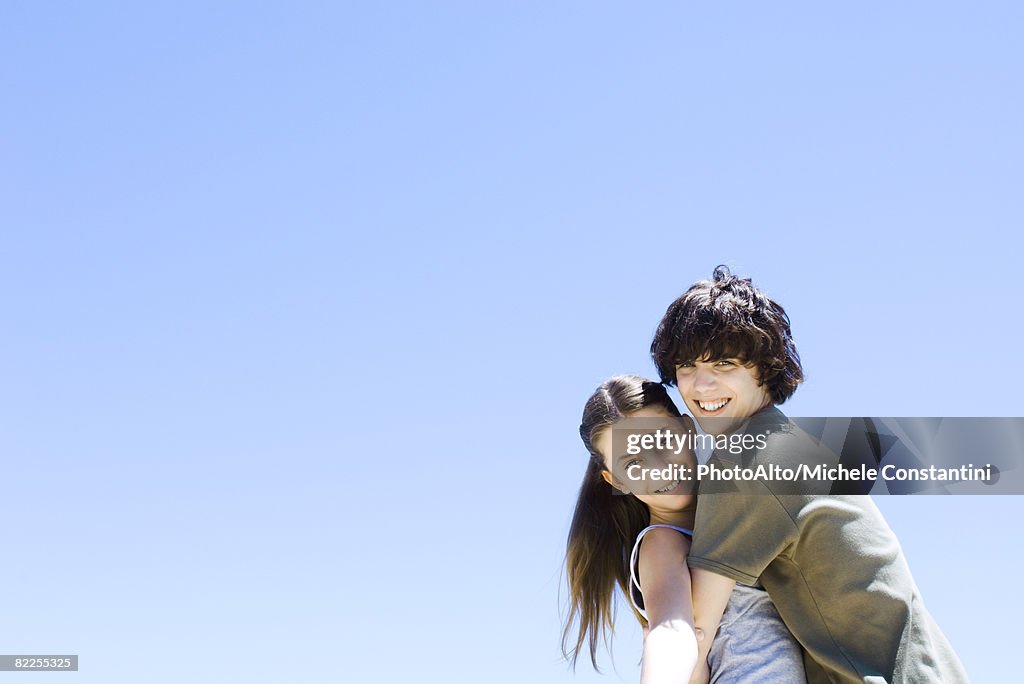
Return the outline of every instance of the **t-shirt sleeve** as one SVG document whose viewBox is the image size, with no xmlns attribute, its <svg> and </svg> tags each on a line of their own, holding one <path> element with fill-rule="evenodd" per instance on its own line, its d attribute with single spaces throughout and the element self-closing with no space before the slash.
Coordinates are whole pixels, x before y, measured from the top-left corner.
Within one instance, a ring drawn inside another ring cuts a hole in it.
<svg viewBox="0 0 1024 684">
<path fill-rule="evenodd" d="M 778 496 L 762 489 L 762 493 L 754 493 L 718 490 L 703 485 L 698 500 L 693 539 L 688 561 L 690 567 L 708 570 L 748 585 L 754 584 L 767 566 L 785 550 L 796 537 L 797 527 Z"/>
</svg>

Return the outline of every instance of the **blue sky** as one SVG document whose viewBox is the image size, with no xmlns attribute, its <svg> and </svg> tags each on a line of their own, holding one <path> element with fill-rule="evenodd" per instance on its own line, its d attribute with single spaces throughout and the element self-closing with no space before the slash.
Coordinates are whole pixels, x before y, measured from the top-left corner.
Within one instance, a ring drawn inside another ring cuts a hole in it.
<svg viewBox="0 0 1024 684">
<path fill-rule="evenodd" d="M 0 304 L 5 323 L 0 341 L 0 449 L 6 484 L 0 506 L 8 542 L 0 583 L 9 588 L 0 633 L 3 653 L 78 653 L 81 682 L 473 681 L 550 682 L 636 681 L 639 639 L 625 612 L 615 650 L 617 674 L 570 673 L 559 657 L 560 564 L 575 492 L 587 458 L 575 432 L 585 398 L 609 374 L 654 372 L 645 350 L 667 303 L 720 262 L 751 277 L 790 312 L 808 380 L 786 407 L 791 415 L 1024 416 L 1019 288 L 1022 166 L 1022 7 L 1010 2 L 728 5 L 575 3 L 5 3 L 0 7 Z M 877 501 L 898 533 L 926 601 L 977 682 L 998 681 L 1010 670 L 1019 600 L 1009 571 L 1023 560 L 1011 526 L 1024 510 L 1018 497 L 890 498 Z"/>
</svg>

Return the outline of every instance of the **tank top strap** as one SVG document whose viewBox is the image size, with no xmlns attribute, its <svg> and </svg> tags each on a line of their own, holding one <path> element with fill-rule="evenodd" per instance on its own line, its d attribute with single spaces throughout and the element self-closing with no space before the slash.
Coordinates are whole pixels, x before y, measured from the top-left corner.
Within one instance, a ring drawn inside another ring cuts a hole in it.
<svg viewBox="0 0 1024 684">
<path fill-rule="evenodd" d="M 690 537 L 693 535 L 693 530 L 677 526 L 665 524 L 654 524 L 645 528 L 638 534 L 630 556 L 630 585 L 629 598 L 635 609 L 647 620 L 647 615 L 644 606 L 642 593 L 639 582 L 638 571 L 639 550 L 643 537 L 652 530 L 658 528 L 667 528 L 675 530 Z"/>
</svg>

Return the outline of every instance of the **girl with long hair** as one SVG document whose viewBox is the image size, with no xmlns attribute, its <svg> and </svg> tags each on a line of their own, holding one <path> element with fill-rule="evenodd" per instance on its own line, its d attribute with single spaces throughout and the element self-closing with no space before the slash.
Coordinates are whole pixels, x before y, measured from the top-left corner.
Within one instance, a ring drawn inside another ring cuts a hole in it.
<svg viewBox="0 0 1024 684">
<path fill-rule="evenodd" d="M 717 634 L 709 634 L 698 643 L 701 604 L 699 581 L 694 587 L 686 562 L 697 504 L 691 481 L 672 473 L 693 472 L 697 461 L 692 449 L 679 447 L 658 451 L 621 448 L 614 434 L 634 431 L 692 433 L 695 428 L 690 417 L 680 415 L 662 384 L 636 376 L 617 376 L 603 383 L 586 402 L 579 433 L 590 455 L 567 541 L 566 566 L 570 605 L 563 636 L 563 653 L 574 665 L 584 648 L 597 669 L 597 645 L 614 630 L 613 606 L 617 587 L 627 597 L 644 630 L 641 684 L 660 682 L 751 682 L 781 684 L 805 683 L 802 652 L 762 589 L 738 585 L 729 601 Z M 667 478 L 645 477 L 655 472 L 669 474 Z"/>
</svg>

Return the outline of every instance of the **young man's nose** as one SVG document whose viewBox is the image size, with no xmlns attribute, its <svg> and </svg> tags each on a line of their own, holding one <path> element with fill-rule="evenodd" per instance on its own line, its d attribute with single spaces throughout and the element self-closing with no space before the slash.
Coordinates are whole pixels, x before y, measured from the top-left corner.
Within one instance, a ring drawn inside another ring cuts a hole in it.
<svg viewBox="0 0 1024 684">
<path fill-rule="evenodd" d="M 695 369 L 694 378 L 694 388 L 698 390 L 708 389 L 714 387 L 715 383 L 715 378 L 712 369 L 698 367 Z"/>
</svg>

